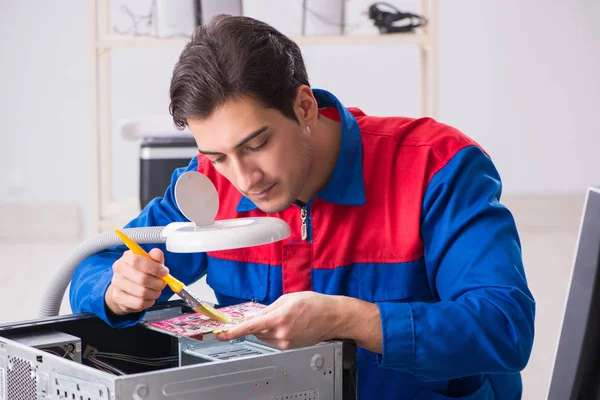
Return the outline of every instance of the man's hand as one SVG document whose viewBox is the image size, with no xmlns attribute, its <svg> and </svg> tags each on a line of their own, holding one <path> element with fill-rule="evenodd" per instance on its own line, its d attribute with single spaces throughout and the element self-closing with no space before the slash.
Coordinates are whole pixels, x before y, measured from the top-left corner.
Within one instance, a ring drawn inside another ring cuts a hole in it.
<svg viewBox="0 0 600 400">
<path fill-rule="evenodd" d="M 161 250 L 154 248 L 149 254 L 152 260 L 142 256 L 136 255 L 130 251 L 126 251 L 121 258 L 112 265 L 114 273 L 112 280 L 105 294 L 105 302 L 110 311 L 116 315 L 123 315 L 142 311 L 152 306 L 161 293 L 166 284 L 161 278 L 167 275 L 169 271 L 164 265 L 164 256 Z"/>
<path fill-rule="evenodd" d="M 354 339 L 359 346 L 381 353 L 382 335 L 378 309 L 377 305 L 349 297 L 325 295 L 314 292 L 299 292 L 282 296 L 275 302 L 251 318 L 228 331 L 218 335 L 219 340 L 231 340 L 248 335 L 254 335 L 260 340 L 283 350 L 288 349 L 310 346 L 326 340 L 337 339 Z"/>
</svg>

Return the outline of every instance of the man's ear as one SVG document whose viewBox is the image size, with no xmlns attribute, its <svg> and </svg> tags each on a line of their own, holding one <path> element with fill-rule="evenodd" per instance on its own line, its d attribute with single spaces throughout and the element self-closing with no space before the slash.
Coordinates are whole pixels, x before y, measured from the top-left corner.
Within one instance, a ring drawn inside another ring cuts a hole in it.
<svg viewBox="0 0 600 400">
<path fill-rule="evenodd" d="M 318 104 L 314 96 L 311 88 L 306 85 L 302 85 L 298 87 L 294 104 L 294 108 L 296 115 L 301 127 L 305 127 L 307 126 L 311 128 L 315 126 L 318 116 Z"/>
</svg>

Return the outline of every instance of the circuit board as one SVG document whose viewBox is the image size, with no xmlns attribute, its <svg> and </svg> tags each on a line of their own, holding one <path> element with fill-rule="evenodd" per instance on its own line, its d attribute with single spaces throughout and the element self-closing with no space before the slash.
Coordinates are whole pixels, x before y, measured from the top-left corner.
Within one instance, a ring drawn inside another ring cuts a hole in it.
<svg viewBox="0 0 600 400">
<path fill-rule="evenodd" d="M 172 335 L 179 337 L 186 337 L 198 340 L 211 340 L 216 338 L 216 334 L 220 331 L 226 331 L 244 321 L 247 315 L 258 312 L 267 306 L 254 302 L 248 302 L 221 308 L 218 310 L 232 317 L 232 322 L 228 324 L 213 320 L 200 313 L 188 314 L 168 319 L 149 322 L 145 323 L 146 327 Z"/>
</svg>

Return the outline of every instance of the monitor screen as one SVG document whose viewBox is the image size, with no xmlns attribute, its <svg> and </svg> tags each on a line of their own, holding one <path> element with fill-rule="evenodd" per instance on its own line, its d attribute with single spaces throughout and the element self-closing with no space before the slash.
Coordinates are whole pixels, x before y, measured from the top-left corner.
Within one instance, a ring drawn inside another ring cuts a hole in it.
<svg viewBox="0 0 600 400">
<path fill-rule="evenodd" d="M 600 376 L 600 270 L 600 187 L 588 189 L 579 230 L 576 252 L 568 294 L 549 391 L 548 400 L 593 400 L 599 398 Z"/>
</svg>

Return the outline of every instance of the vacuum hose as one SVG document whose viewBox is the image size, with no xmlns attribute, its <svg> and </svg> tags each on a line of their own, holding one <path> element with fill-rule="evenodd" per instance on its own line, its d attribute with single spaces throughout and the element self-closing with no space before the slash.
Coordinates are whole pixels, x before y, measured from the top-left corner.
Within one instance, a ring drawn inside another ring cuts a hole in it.
<svg viewBox="0 0 600 400">
<path fill-rule="evenodd" d="M 42 318 L 58 316 L 64 295 L 67 288 L 77 267 L 88 257 L 101 251 L 111 247 L 123 244 L 119 237 L 114 233 L 108 232 L 100 234 L 88 239 L 76 247 L 59 266 L 50 281 L 43 295 L 39 311 L 38 316 Z M 164 227 L 143 227 L 141 228 L 135 228 L 123 229 L 123 232 L 138 244 L 161 243 L 165 242 L 166 238 L 162 237 L 161 233 Z"/>
</svg>

